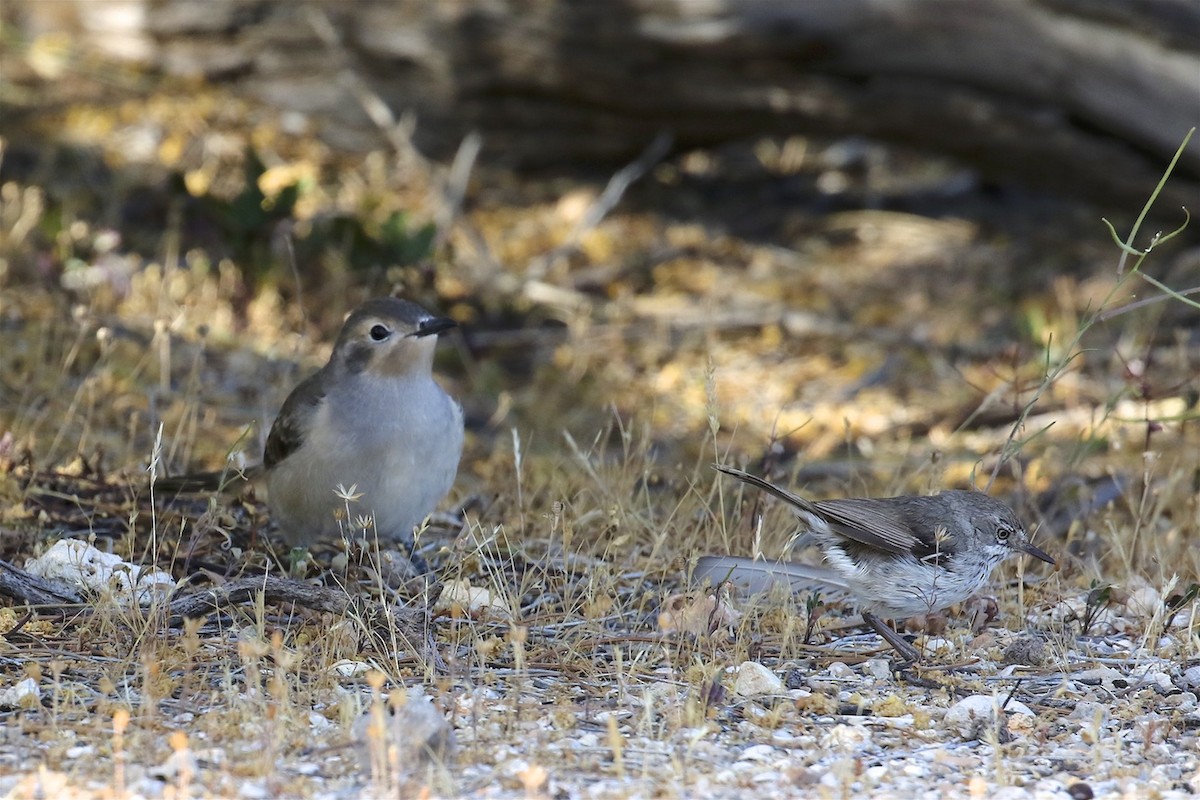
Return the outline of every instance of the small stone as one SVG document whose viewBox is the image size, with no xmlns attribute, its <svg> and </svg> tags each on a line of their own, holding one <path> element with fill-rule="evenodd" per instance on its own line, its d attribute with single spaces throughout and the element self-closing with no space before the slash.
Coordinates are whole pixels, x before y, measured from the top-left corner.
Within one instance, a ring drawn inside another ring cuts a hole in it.
<svg viewBox="0 0 1200 800">
<path fill-rule="evenodd" d="M 946 654 L 951 653 L 954 649 L 954 642 L 944 637 L 926 637 L 919 642 L 919 647 L 923 653 L 927 655 Z"/>
<path fill-rule="evenodd" d="M 365 675 L 373 669 L 372 665 L 366 662 L 343 659 L 338 661 L 330 668 L 332 672 L 343 678 L 361 677 Z"/>
<path fill-rule="evenodd" d="M 892 675 L 890 664 L 886 659 L 868 659 L 863 665 L 865 673 L 880 682 L 889 681 Z"/>
<path fill-rule="evenodd" d="M 683 632 L 702 637 L 712 635 L 736 625 L 741 614 L 721 599 L 721 593 L 699 592 L 678 593 L 668 597 L 658 618 L 658 629 L 663 632 Z"/>
<path fill-rule="evenodd" d="M 827 671 L 830 677 L 838 679 L 852 679 L 858 677 L 849 666 L 844 663 L 839 661 L 835 661 L 828 666 Z"/>
<path fill-rule="evenodd" d="M 391 698 L 385 703 L 377 703 L 356 721 L 352 730 L 358 746 L 360 762 L 367 770 L 374 764 L 397 763 L 408 771 L 429 764 L 444 764 L 451 755 L 455 744 L 454 730 L 446 718 L 423 693 L 417 690 L 408 690 L 402 699 Z"/>
<path fill-rule="evenodd" d="M 776 757 L 778 752 L 776 748 L 770 745 L 762 744 L 750 746 L 743 750 L 738 759 L 740 761 L 769 761 Z"/>
<path fill-rule="evenodd" d="M 503 599 L 496 596 L 489 589 L 473 586 L 466 580 L 447 581 L 434 607 L 434 613 L 448 612 L 452 615 L 460 617 L 466 616 L 473 619 L 484 617 L 511 618 L 511 612 Z"/>
<path fill-rule="evenodd" d="M 1017 664 L 1031 666 L 1040 666 L 1045 662 L 1046 650 L 1045 642 L 1041 637 L 1031 634 L 1021 634 L 1005 650 L 1002 657 L 1002 663 L 1012 665 Z"/>
<path fill-rule="evenodd" d="M 1129 685 L 1129 681 L 1124 674 L 1110 667 L 1102 667 L 1082 671 L 1070 677 L 1074 680 L 1089 686 L 1099 685 L 1111 692 L 1127 689 Z"/>
<path fill-rule="evenodd" d="M 1095 796 L 1093 790 L 1088 784 L 1081 782 L 1076 782 L 1069 785 L 1066 790 L 1068 795 L 1074 800 L 1092 800 Z"/>
<path fill-rule="evenodd" d="M 751 776 L 751 780 L 757 784 L 767 784 L 776 785 L 781 783 L 783 779 L 782 775 L 779 771 L 756 769 Z"/>
<path fill-rule="evenodd" d="M 1195 710 L 1197 706 L 1197 695 L 1192 692 L 1184 691 L 1161 698 L 1163 705 L 1176 709 L 1183 712 L 1190 712 Z"/>
<path fill-rule="evenodd" d="M 1165 692 L 1171 691 L 1175 688 L 1173 682 L 1168 674 L 1164 672 L 1155 670 L 1148 672 L 1143 675 L 1143 679 L 1146 683 L 1154 685 Z"/>
<path fill-rule="evenodd" d="M 238 790 L 239 797 L 249 800 L 263 800 L 270 797 L 271 793 L 263 783 L 254 781 L 244 780 L 239 783 Z"/>
<path fill-rule="evenodd" d="M 776 695 L 785 693 L 785 687 L 783 681 L 773 672 L 757 662 L 745 661 L 738 668 L 734 691 L 738 695 L 744 697 L 755 697 L 765 695 Z"/>
<path fill-rule="evenodd" d="M 165 761 L 158 765 L 150 768 L 149 774 L 160 780 L 170 782 L 196 775 L 199 768 L 199 763 L 189 748 L 185 747 L 174 750 Z"/>
<path fill-rule="evenodd" d="M 1008 741 L 1011 736 L 1008 726 L 1008 715 L 1017 714 L 1026 715 L 1031 718 L 1035 716 L 1029 708 L 1018 701 L 1010 701 L 1005 705 L 1004 698 L 982 695 L 972 695 L 959 701 L 947 711 L 944 720 L 946 727 L 956 731 L 966 740 L 981 739 L 989 729 L 995 728 L 1002 743 Z M 998 716 L 1003 705 L 1005 714 Z"/>
<path fill-rule="evenodd" d="M 1068 718 L 1090 724 L 1102 725 L 1107 722 L 1109 715 L 1109 710 L 1106 704 L 1094 701 L 1082 700 L 1076 702 L 1075 706 Z"/>
<path fill-rule="evenodd" d="M 1027 800 L 1030 796 L 1029 790 L 1025 787 L 1019 786 L 1002 786 L 993 789 L 980 797 L 989 800 Z"/>
<path fill-rule="evenodd" d="M 0 692 L 0 708 L 16 709 L 20 708 L 33 709 L 40 705 L 41 692 L 36 681 L 32 678 L 26 678 Z"/>
<path fill-rule="evenodd" d="M 856 751 L 871 743 L 872 736 L 871 731 L 866 728 L 855 725 L 838 724 L 830 731 L 826 741 L 826 748 L 838 748 L 848 751 Z"/>
<path fill-rule="evenodd" d="M 1125 599 L 1124 604 L 1129 614 L 1138 617 L 1152 617 L 1162 606 L 1162 598 L 1158 590 L 1148 584 L 1131 589 Z"/>
</svg>

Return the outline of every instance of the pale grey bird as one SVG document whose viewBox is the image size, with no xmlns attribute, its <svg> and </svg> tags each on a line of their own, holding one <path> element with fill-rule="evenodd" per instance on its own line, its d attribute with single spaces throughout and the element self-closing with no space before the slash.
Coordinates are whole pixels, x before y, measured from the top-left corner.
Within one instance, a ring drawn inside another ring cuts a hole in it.
<svg viewBox="0 0 1200 800">
<path fill-rule="evenodd" d="M 293 389 L 273 424 L 265 446 L 264 461 L 269 506 L 285 538 L 295 545 L 335 536 L 343 529 L 346 500 L 339 496 L 338 486 L 362 496 L 350 506 L 351 513 L 371 517 L 380 536 L 411 541 L 413 531 L 449 491 L 456 476 L 463 443 L 462 409 L 433 378 L 432 363 L 438 333 L 456 325 L 453 320 L 434 316 L 414 303 L 392 298 L 370 299 L 352 313 L 345 321 L 327 365 Z"/>
<path fill-rule="evenodd" d="M 814 582 L 849 596 L 862 613 L 864 620 L 908 660 L 917 660 L 920 653 L 881 620 L 933 613 L 968 599 L 983 588 L 995 567 L 1010 557 L 1026 553 L 1053 565 L 1055 560 L 1031 543 L 1022 523 L 1008 506 L 980 492 L 953 490 L 930 496 L 911 496 L 810 501 L 741 470 L 715 464 L 715 468 L 784 501 L 799 518 L 823 553 L 828 568 L 785 562 L 766 562 L 727 556 L 701 557 L 695 575 L 717 581 L 727 579 L 759 590 L 773 582 L 812 588 Z"/>
<path fill-rule="evenodd" d="M 244 478 L 265 480 L 268 506 L 284 538 L 293 545 L 307 545 L 351 530 L 353 518 L 371 519 L 380 537 L 412 543 L 414 528 L 430 514 L 453 486 L 460 459 L 464 434 L 462 409 L 433 378 L 432 363 L 438 334 L 456 325 L 451 319 L 434 316 L 416 304 L 392 297 L 369 300 L 348 315 L 326 365 L 295 387 L 285 401 L 268 434 L 262 466 L 247 470 Z M 194 488 L 193 477 L 162 481 L 165 488 Z"/>
</svg>

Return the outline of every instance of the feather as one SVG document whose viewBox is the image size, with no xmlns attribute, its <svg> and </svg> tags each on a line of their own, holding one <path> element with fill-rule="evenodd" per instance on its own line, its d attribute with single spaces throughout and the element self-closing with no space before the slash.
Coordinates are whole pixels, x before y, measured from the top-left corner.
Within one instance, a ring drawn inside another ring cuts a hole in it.
<svg viewBox="0 0 1200 800">
<path fill-rule="evenodd" d="M 699 582 L 709 579 L 714 585 L 727 580 L 752 595 L 767 593 L 777 587 L 793 592 L 821 590 L 841 595 L 848 593 L 848 584 L 832 569 L 795 562 L 771 561 L 733 556 L 704 556 L 699 559 L 693 577 Z"/>
</svg>

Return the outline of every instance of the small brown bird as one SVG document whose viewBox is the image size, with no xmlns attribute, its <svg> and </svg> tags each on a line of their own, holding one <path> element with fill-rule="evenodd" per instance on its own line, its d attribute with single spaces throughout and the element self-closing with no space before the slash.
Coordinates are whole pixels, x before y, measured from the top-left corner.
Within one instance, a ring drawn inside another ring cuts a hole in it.
<svg viewBox="0 0 1200 800">
<path fill-rule="evenodd" d="M 905 658 L 915 662 L 920 653 L 879 618 L 899 618 L 935 612 L 970 598 L 985 585 L 994 569 L 1006 559 L 1024 553 L 1054 565 L 1054 559 L 1030 542 L 1023 525 L 1008 506 L 980 492 L 953 490 L 930 496 L 911 496 L 810 501 L 741 470 L 715 464 L 715 468 L 784 501 L 802 521 L 824 554 L 828 568 L 782 562 L 772 563 L 727 556 L 701 557 L 696 573 L 698 577 L 763 585 L 764 580 L 811 586 L 815 581 L 846 593 L 861 610 L 864 620 Z"/>
</svg>

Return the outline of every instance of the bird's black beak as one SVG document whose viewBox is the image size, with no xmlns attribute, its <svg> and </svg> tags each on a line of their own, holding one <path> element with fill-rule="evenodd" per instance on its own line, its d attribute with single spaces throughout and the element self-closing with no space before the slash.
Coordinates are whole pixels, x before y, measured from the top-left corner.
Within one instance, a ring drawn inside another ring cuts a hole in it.
<svg viewBox="0 0 1200 800">
<path fill-rule="evenodd" d="M 443 317 L 432 317 L 421 321 L 417 331 L 411 335 L 415 337 L 423 337 L 437 334 L 450 328 L 457 327 L 457 322 L 452 319 Z"/>
<path fill-rule="evenodd" d="M 1042 550 L 1027 541 L 1022 540 L 1016 543 L 1015 547 L 1020 550 L 1051 565 L 1056 565 L 1055 560 L 1049 555 Z"/>
</svg>

